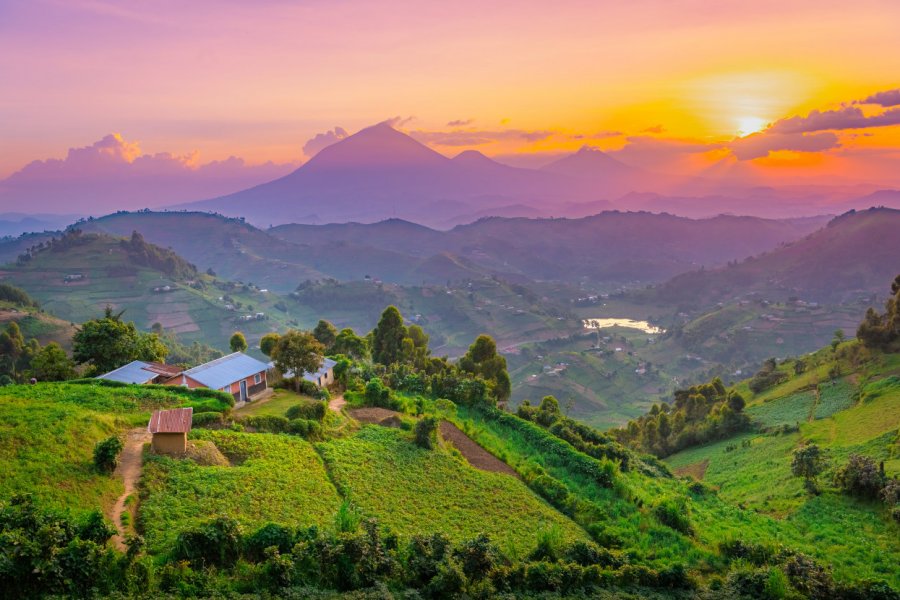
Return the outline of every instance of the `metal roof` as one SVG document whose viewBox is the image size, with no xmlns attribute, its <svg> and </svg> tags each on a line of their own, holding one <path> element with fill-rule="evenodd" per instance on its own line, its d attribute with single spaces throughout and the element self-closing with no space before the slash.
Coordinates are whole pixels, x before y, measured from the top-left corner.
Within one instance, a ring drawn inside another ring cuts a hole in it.
<svg viewBox="0 0 900 600">
<path fill-rule="evenodd" d="M 153 380 L 160 374 L 149 370 L 150 364 L 142 361 L 135 360 L 121 367 L 103 375 L 97 377 L 97 379 L 103 379 L 121 382 L 131 384 L 143 384 Z"/>
<path fill-rule="evenodd" d="M 153 434 L 158 433 L 185 433 L 191 431 L 193 407 L 175 409 L 154 411 L 148 425 L 148 432 Z"/>
<path fill-rule="evenodd" d="M 304 372 L 303 379 L 309 381 L 318 385 L 319 383 L 318 379 L 326 374 L 328 370 L 332 368 L 337 364 L 333 359 L 325 358 L 321 367 L 317 371 L 312 373 L 308 372 Z"/>
<path fill-rule="evenodd" d="M 233 383 L 267 370 L 267 364 L 240 352 L 236 352 L 185 371 L 184 375 L 211 389 L 220 389 Z"/>
</svg>

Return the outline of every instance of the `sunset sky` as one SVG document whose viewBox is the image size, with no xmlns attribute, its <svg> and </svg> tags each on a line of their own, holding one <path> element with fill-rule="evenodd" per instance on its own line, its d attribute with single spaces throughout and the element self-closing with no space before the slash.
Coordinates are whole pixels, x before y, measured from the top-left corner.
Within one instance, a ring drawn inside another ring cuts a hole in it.
<svg viewBox="0 0 900 600">
<path fill-rule="evenodd" d="M 900 182 L 900 90 L 900 16 L 897 0 L 790 0 L 720 1 L 698 0 L 427 2 L 332 0 L 190 1 L 0 0 L 0 180 L 36 159 L 64 158 L 69 148 L 87 147 L 111 133 L 121 134 L 123 161 L 163 152 L 192 167 L 237 155 L 249 163 L 301 163 L 328 141 L 385 119 L 447 156 L 471 147 L 516 164 L 539 164 L 550 156 L 588 144 L 612 151 L 624 161 L 669 170 L 704 169 L 725 160 L 780 177 L 823 175 L 887 185 Z"/>
</svg>

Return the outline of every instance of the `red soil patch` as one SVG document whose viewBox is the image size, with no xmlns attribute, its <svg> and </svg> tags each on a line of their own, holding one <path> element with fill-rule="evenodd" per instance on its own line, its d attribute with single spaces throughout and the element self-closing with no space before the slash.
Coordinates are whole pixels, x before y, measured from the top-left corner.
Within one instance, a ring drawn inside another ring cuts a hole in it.
<svg viewBox="0 0 900 600">
<path fill-rule="evenodd" d="M 384 421 L 395 417 L 399 418 L 400 413 L 388 409 L 376 407 L 366 407 L 353 409 L 349 411 L 351 417 L 361 422 L 371 424 L 380 424 Z"/>
<path fill-rule="evenodd" d="M 453 424 L 447 421 L 442 421 L 439 427 L 441 437 L 452 444 L 466 459 L 474 467 L 484 471 L 508 474 L 519 478 L 517 473 L 508 465 L 484 449 Z"/>
</svg>

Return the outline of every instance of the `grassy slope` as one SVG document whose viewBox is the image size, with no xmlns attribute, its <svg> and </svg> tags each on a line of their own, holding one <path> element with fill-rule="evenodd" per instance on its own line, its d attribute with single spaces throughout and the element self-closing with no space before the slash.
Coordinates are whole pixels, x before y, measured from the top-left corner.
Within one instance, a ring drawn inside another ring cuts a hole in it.
<svg viewBox="0 0 900 600">
<path fill-rule="evenodd" d="M 688 449 L 665 459 L 672 467 L 696 473 L 706 466 L 704 481 L 718 488 L 722 500 L 775 518 L 769 526 L 776 538 L 834 564 L 838 576 L 857 578 L 865 576 L 886 578 L 896 586 L 900 581 L 896 565 L 900 558 L 900 527 L 892 522 L 880 504 L 856 501 L 830 487 L 830 471 L 820 479 L 825 491 L 818 497 L 809 497 L 799 479 L 790 474 L 792 451 L 803 443 L 817 443 L 827 450 L 832 469 L 844 463 L 850 453 L 861 453 L 883 461 L 889 475 L 900 475 L 900 381 L 895 374 L 900 370 L 900 357 L 876 355 L 854 368 L 842 353 L 836 358 L 829 348 L 805 359 L 813 365 L 808 371 L 752 399 L 747 412 L 763 426 L 799 425 L 799 430 L 791 433 L 748 433 L 701 447 Z M 827 378 L 828 371 L 836 364 L 852 376 L 831 383 Z M 852 350 L 853 342 L 843 347 Z"/>
<path fill-rule="evenodd" d="M 398 430 L 367 425 L 352 437 L 333 440 L 318 445 L 337 485 L 366 515 L 377 517 L 382 524 L 402 536 L 441 531 L 457 541 L 471 538 L 483 532 L 511 556 L 522 556 L 534 547 L 538 535 L 542 530 L 557 529 L 566 540 L 586 539 L 585 532 L 532 493 L 523 483 L 510 476 L 479 471 L 443 452 L 422 450 L 405 439 L 406 435 Z"/>
<path fill-rule="evenodd" d="M 179 460 L 148 454 L 142 478 L 142 499 L 140 520 L 151 552 L 160 553 L 171 547 L 179 532 L 220 515 L 231 515 L 250 531 L 270 521 L 293 526 L 325 525 L 330 522 L 340 503 L 338 494 L 329 480 L 322 461 L 308 442 L 296 437 L 271 434 L 251 434 L 226 431 L 193 430 L 190 438 L 212 441 L 234 466 L 201 466 L 189 460 Z"/>
<path fill-rule="evenodd" d="M 120 481 L 98 473 L 93 466 L 92 455 L 95 442 L 130 428 L 145 425 L 152 409 L 165 406 L 194 405 L 189 396 L 177 390 L 164 391 L 146 387 L 113 388 L 93 385 L 61 384 L 39 384 L 32 386 L 12 386 L 0 388 L 0 500 L 4 500 L 16 493 L 32 492 L 40 501 L 54 507 L 71 509 L 77 512 L 110 507 L 121 491 Z"/>
</svg>

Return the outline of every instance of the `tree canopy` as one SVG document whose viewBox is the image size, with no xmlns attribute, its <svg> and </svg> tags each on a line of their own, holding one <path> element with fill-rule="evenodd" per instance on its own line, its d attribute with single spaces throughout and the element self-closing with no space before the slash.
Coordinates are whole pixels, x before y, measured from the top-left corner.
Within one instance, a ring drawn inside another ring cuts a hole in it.
<svg viewBox="0 0 900 600">
<path fill-rule="evenodd" d="M 280 337 L 273 350 L 271 355 L 276 367 L 283 375 L 291 374 L 295 379 L 298 392 L 300 389 L 300 382 L 304 373 L 317 371 L 322 365 L 325 348 L 310 332 L 291 330 Z"/>
<path fill-rule="evenodd" d="M 121 319 L 122 313 L 114 314 L 111 307 L 107 307 L 103 317 L 84 322 L 73 337 L 73 356 L 76 363 L 90 365 L 95 373 L 104 373 L 115 369 L 134 360 L 163 361 L 169 351 L 156 334 L 139 332 L 133 322 L 126 322 Z"/>
<path fill-rule="evenodd" d="M 403 324 L 403 320 L 399 310 L 395 306 L 391 305 L 384 310 L 378 323 L 372 333 L 372 357 L 375 362 L 385 365 L 389 365 L 401 361 L 403 354 L 403 340 L 408 337 L 408 330 Z"/>
</svg>

